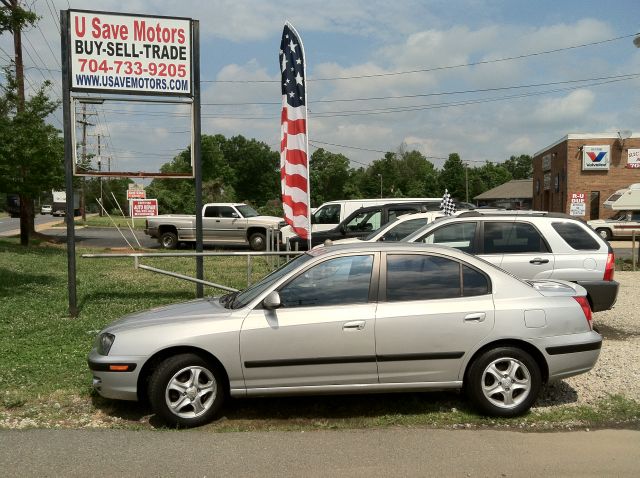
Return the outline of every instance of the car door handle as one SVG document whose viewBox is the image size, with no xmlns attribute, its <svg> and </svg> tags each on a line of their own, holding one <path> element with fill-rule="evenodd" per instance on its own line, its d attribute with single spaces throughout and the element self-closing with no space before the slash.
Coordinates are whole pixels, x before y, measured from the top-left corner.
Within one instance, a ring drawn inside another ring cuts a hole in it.
<svg viewBox="0 0 640 478">
<path fill-rule="evenodd" d="M 532 264 L 544 264 L 549 263 L 549 259 L 535 258 L 530 261 L 528 261 Z"/>
<path fill-rule="evenodd" d="M 466 315 L 464 319 L 466 321 L 475 321 L 480 322 L 484 321 L 486 317 L 486 313 L 482 312 L 478 312 L 480 313 L 474 313 Z"/>
<path fill-rule="evenodd" d="M 365 325 L 365 321 L 352 321 L 344 324 L 343 325 L 343 330 L 360 330 L 364 329 Z"/>
</svg>

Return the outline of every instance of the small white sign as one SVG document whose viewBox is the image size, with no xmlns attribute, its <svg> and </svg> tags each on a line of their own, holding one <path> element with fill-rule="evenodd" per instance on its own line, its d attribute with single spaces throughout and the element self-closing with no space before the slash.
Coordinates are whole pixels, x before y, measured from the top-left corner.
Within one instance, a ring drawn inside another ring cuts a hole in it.
<svg viewBox="0 0 640 478">
<path fill-rule="evenodd" d="M 610 160 L 610 145 L 590 146 L 585 145 L 583 148 L 583 157 L 582 170 L 609 170 Z"/>
<path fill-rule="evenodd" d="M 629 149 L 628 152 L 628 156 L 627 163 L 625 167 L 629 169 L 640 169 L 640 149 Z"/>
<path fill-rule="evenodd" d="M 571 197 L 570 214 L 572 216 L 585 216 L 586 212 L 585 193 L 572 193 Z"/>
</svg>

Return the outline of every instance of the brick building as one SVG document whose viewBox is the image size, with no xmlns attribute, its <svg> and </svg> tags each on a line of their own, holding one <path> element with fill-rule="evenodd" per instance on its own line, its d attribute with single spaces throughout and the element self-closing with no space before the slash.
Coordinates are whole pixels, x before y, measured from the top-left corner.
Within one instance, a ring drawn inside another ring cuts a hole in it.
<svg viewBox="0 0 640 478">
<path fill-rule="evenodd" d="M 609 218 L 616 212 L 602 207 L 603 202 L 617 190 L 625 188 L 631 184 L 640 182 L 640 134 L 600 133 L 602 134 L 569 134 L 551 145 L 536 153 L 533 158 L 533 209 L 567 213 L 580 217 L 585 220 Z"/>
</svg>

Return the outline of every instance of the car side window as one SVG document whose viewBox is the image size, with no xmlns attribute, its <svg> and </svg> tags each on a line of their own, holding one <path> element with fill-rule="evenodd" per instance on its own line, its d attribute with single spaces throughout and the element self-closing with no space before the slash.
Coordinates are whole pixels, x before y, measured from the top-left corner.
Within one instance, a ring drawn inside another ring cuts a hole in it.
<svg viewBox="0 0 640 478">
<path fill-rule="evenodd" d="M 578 224 L 571 222 L 555 222 L 551 224 L 553 228 L 570 247 L 576 250 L 600 250 L 600 243 Z"/>
<path fill-rule="evenodd" d="M 468 297 L 488 294 L 490 290 L 488 278 L 481 272 L 469 266 L 462 264 L 463 282 L 463 296 Z"/>
<path fill-rule="evenodd" d="M 499 222 L 490 222 L 488 221 L 484 223 L 484 237 L 483 242 L 485 254 L 497 254 L 548 252 L 546 245 L 541 236 L 534 226 L 528 223 L 507 221 Z"/>
<path fill-rule="evenodd" d="M 224 218 L 231 218 L 235 217 L 234 212 L 237 217 L 237 214 L 233 208 L 228 206 L 220 206 L 219 209 L 219 217 Z"/>
<path fill-rule="evenodd" d="M 437 256 L 417 254 L 410 255 L 398 254 L 387 255 L 386 297 L 388 301 L 404 301 L 425 300 L 461 297 L 461 284 L 460 263 L 455 261 Z"/>
<path fill-rule="evenodd" d="M 205 208 L 204 218 L 205 217 L 218 217 L 218 207 L 216 206 L 209 206 Z"/>
<path fill-rule="evenodd" d="M 417 218 L 415 219 L 407 220 L 400 223 L 386 232 L 383 236 L 380 237 L 379 241 L 399 241 L 403 239 L 428 223 L 428 218 Z"/>
<path fill-rule="evenodd" d="M 423 242 L 429 244 L 436 244 L 449 246 L 469 253 L 473 251 L 476 228 L 476 222 L 460 222 L 441 227 L 423 236 L 415 242 Z"/>
<path fill-rule="evenodd" d="M 372 231 L 380 227 L 381 217 L 381 210 L 371 212 L 366 212 L 360 213 L 353 217 L 346 225 L 346 229 L 349 231 Z"/>
<path fill-rule="evenodd" d="M 336 204 L 324 206 L 313 214 L 313 222 L 316 224 L 336 224 L 340 223 L 340 217 L 341 205 Z"/>
<path fill-rule="evenodd" d="M 631 221 L 636 222 L 640 222 L 640 211 L 634 211 L 632 212 Z"/>
<path fill-rule="evenodd" d="M 323 262 L 303 272 L 285 285 L 279 290 L 282 306 L 287 308 L 317 306 L 355 304 L 368 302 L 373 260 L 373 255 L 360 255 L 331 259 Z"/>
<path fill-rule="evenodd" d="M 406 208 L 390 209 L 388 211 L 388 222 L 389 222 L 403 215 L 414 212 L 417 210 L 413 208 L 408 208 L 404 207 Z"/>
</svg>

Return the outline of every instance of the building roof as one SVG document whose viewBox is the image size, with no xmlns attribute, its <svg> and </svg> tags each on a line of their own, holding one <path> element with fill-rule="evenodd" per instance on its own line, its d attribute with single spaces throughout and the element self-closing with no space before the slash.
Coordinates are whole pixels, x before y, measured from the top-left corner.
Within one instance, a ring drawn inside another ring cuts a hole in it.
<svg viewBox="0 0 640 478">
<path fill-rule="evenodd" d="M 548 150 L 563 142 L 570 140 L 579 140 L 602 139 L 618 139 L 620 132 L 608 132 L 606 133 L 571 133 L 561 138 L 555 142 L 544 148 L 536 152 L 532 157 L 537 157 Z M 636 138 L 640 137 L 640 133 L 629 132 L 630 134 L 629 138 Z"/>
<path fill-rule="evenodd" d="M 524 179 L 522 180 L 512 180 L 498 186 L 472 198 L 475 200 L 512 199 L 516 199 L 533 198 L 533 179 Z"/>
</svg>

